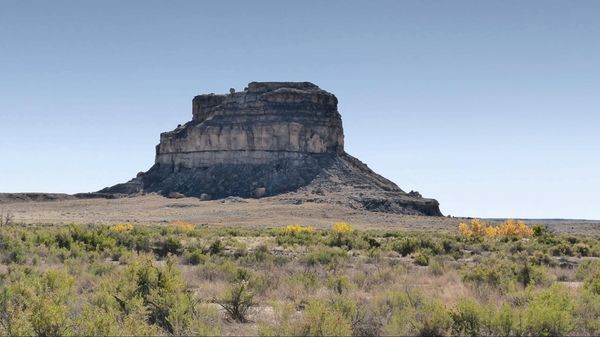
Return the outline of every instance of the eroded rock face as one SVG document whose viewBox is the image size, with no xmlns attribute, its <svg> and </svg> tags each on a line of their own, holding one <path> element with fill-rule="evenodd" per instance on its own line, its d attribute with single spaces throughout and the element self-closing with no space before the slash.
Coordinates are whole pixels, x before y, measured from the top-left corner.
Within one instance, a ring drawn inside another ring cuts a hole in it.
<svg viewBox="0 0 600 337">
<path fill-rule="evenodd" d="M 341 117 L 337 110 L 337 100 L 335 96 L 308 82 L 270 82 L 262 83 L 252 82 L 245 91 L 224 95 L 200 95 L 193 98 L 193 120 L 173 131 L 161 134 L 160 143 L 157 148 L 156 163 L 165 166 L 171 165 L 176 169 L 206 167 L 218 164 L 262 164 L 281 159 L 301 159 L 304 154 L 343 154 L 343 134 Z"/>
<path fill-rule="evenodd" d="M 397 185 L 372 171 L 365 164 L 344 152 L 344 138 L 341 117 L 337 109 L 337 97 L 309 82 L 251 82 L 244 91 L 236 92 L 232 88 L 227 95 L 208 94 L 194 97 L 192 104 L 192 120 L 172 131 L 162 133 L 157 147 L 155 164 L 151 169 L 128 182 L 104 189 L 101 193 L 135 193 L 158 192 L 166 196 L 175 195 L 195 196 L 205 200 L 232 196 L 261 198 L 289 192 L 308 194 L 317 190 L 320 201 L 344 202 L 357 209 L 408 214 L 441 215 L 437 200 L 424 198 L 416 192 L 405 193 Z"/>
</svg>

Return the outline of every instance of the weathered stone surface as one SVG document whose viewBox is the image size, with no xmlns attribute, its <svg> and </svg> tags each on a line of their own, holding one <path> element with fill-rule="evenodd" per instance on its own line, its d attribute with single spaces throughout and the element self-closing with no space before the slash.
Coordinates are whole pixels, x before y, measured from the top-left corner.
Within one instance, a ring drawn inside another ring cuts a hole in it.
<svg viewBox="0 0 600 337">
<path fill-rule="evenodd" d="M 261 83 L 254 82 L 249 84 L 247 90 L 227 95 L 217 95 L 213 94 L 196 96 L 192 102 L 193 120 L 173 131 L 161 134 L 160 143 L 157 147 L 156 163 L 165 166 L 171 166 L 175 169 L 205 167 L 217 164 L 262 164 L 281 159 L 302 159 L 302 154 L 339 154 L 343 152 L 343 134 L 341 117 L 337 110 L 337 100 L 335 96 L 310 83 L 271 82 Z"/>
<path fill-rule="evenodd" d="M 260 198 L 303 189 L 315 190 L 337 202 L 343 199 L 357 207 L 368 210 L 412 214 L 441 215 L 437 201 L 423 198 L 416 192 L 407 194 L 393 183 L 370 170 L 365 164 L 344 152 L 344 137 L 341 117 L 337 109 L 337 97 L 309 82 L 252 82 L 241 93 L 231 89 L 227 95 L 197 95 L 192 102 L 192 120 L 170 132 L 162 133 L 156 151 L 155 165 L 147 172 L 140 174 L 129 182 L 104 189 L 100 192 L 132 194 L 142 192 L 158 192 L 164 195 L 176 193 L 208 199 L 232 196 Z"/>
</svg>

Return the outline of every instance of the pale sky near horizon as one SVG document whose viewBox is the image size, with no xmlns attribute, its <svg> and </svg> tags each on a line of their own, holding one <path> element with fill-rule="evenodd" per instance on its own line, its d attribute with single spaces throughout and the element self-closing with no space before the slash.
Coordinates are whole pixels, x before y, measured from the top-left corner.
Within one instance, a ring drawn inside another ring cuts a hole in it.
<svg viewBox="0 0 600 337">
<path fill-rule="evenodd" d="M 199 93 L 226 93 L 231 86 L 241 91 L 250 81 L 310 81 L 337 95 L 345 129 L 346 150 L 407 191 L 416 190 L 439 201 L 443 213 L 458 216 L 600 219 L 600 156 L 600 1 L 137 1 L 1 1 L 0 6 L 0 192 L 42 191 L 71 193 L 93 191 L 127 180 L 153 165 L 155 147 L 161 133 L 191 119 L 191 98 Z"/>
</svg>

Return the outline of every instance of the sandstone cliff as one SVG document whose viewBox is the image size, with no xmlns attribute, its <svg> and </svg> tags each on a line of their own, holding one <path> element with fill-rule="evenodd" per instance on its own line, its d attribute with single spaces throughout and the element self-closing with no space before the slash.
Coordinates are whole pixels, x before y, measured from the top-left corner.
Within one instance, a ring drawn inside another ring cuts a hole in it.
<svg viewBox="0 0 600 337">
<path fill-rule="evenodd" d="M 162 133 L 156 149 L 155 165 L 147 172 L 141 173 L 129 182 L 104 189 L 101 193 L 131 193 L 157 192 L 167 195 L 179 194 L 209 199 L 231 196 L 252 197 L 271 196 L 289 192 L 318 193 L 322 202 L 346 202 L 357 208 L 408 214 L 441 215 L 437 201 L 423 198 L 417 193 L 406 193 L 393 183 L 370 170 L 365 164 L 345 153 L 341 116 L 337 110 L 337 97 L 309 82 L 251 82 L 244 91 L 220 95 L 213 94 L 196 96 L 192 102 L 192 120 L 170 132 Z"/>
</svg>

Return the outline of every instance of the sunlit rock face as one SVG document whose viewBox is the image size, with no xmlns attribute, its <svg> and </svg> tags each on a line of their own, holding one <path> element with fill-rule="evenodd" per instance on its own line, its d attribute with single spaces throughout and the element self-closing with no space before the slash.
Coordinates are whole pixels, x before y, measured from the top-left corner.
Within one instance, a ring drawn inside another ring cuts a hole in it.
<svg viewBox="0 0 600 337">
<path fill-rule="evenodd" d="M 405 193 L 397 185 L 372 171 L 364 164 L 344 151 L 344 137 L 341 116 L 337 109 L 338 100 L 334 95 L 309 82 L 252 82 L 242 91 L 219 95 L 211 94 L 195 96 L 192 101 L 192 120 L 170 132 L 162 133 L 156 149 L 155 165 L 148 171 L 141 173 L 129 182 L 104 189 L 100 192 L 128 194 L 158 192 L 167 195 L 181 195 L 212 199 L 230 196 L 251 197 L 263 197 L 301 190 L 332 194 L 324 202 L 348 202 L 352 207 L 378 211 L 410 214 L 441 215 L 437 200 L 422 198 L 417 192 Z"/>
<path fill-rule="evenodd" d="M 341 117 L 337 110 L 337 100 L 335 96 L 308 82 L 251 82 L 244 91 L 221 95 L 210 94 L 196 96 L 192 102 L 193 117 L 192 121 L 172 131 L 161 134 L 160 143 L 157 147 L 156 163 L 165 166 L 171 165 L 176 169 L 205 167 L 217 164 L 262 164 L 281 159 L 295 159 L 302 158 L 304 154 L 343 154 L 343 133 Z"/>
</svg>

